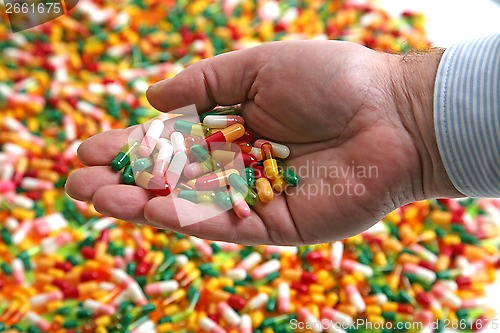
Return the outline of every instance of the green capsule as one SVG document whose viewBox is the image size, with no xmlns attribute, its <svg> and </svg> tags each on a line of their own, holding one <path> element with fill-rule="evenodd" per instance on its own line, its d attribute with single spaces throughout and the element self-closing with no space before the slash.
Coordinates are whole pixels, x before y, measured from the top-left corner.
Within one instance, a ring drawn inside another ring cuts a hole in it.
<svg viewBox="0 0 500 333">
<path fill-rule="evenodd" d="M 299 182 L 300 184 L 300 179 L 295 173 L 292 169 L 288 168 L 283 172 L 283 177 L 288 184 L 294 187 L 298 186 Z"/>
<path fill-rule="evenodd" d="M 12 240 L 10 232 L 5 228 L 4 227 L 1 231 L 1 237 L 4 243 L 8 245 L 12 245 Z"/>
<path fill-rule="evenodd" d="M 73 310 L 72 309 L 72 308 L 68 306 L 64 306 L 56 310 L 56 314 L 63 316 L 67 316 L 71 314 Z"/>
<path fill-rule="evenodd" d="M 222 250 L 218 244 L 212 242 L 211 244 L 210 242 L 210 247 L 211 247 L 214 254 L 216 254 L 220 252 Z"/>
<path fill-rule="evenodd" d="M 12 271 L 11 266 L 4 262 L 0 264 L 0 267 L 4 274 L 7 275 L 11 275 L 12 273 Z"/>
<path fill-rule="evenodd" d="M 180 190 L 177 197 L 188 200 L 195 203 L 212 203 L 214 200 L 215 195 L 214 192 L 210 191 L 206 191 L 186 190 Z"/>
<path fill-rule="evenodd" d="M 141 158 L 134 160 L 134 162 L 132 164 L 133 169 L 136 173 L 138 171 L 140 172 L 144 171 L 149 168 L 152 164 L 150 159 L 148 158 Z"/>
<path fill-rule="evenodd" d="M 116 157 L 112 160 L 111 165 L 112 170 L 116 171 L 120 171 L 122 169 L 127 165 L 130 163 L 131 159 L 137 150 L 139 146 L 139 142 L 137 141 L 132 142 L 132 143 L 125 145 L 125 147 L 118 153 Z"/>
<path fill-rule="evenodd" d="M 258 197 L 254 190 L 250 187 L 248 185 L 238 174 L 232 173 L 234 174 L 229 175 L 228 180 L 230 185 L 238 192 L 243 196 L 246 202 L 250 205 L 255 205 L 258 199 Z"/>
<path fill-rule="evenodd" d="M 201 163 L 205 165 L 208 168 L 214 171 L 219 170 L 222 168 L 221 164 L 216 161 L 209 153 L 205 148 L 198 144 L 194 144 L 190 149 L 191 154 Z"/>
<path fill-rule="evenodd" d="M 40 329 L 37 328 L 37 327 L 30 325 L 32 326 L 29 326 L 26 332 L 29 333 L 41 333 Z"/>
<path fill-rule="evenodd" d="M 274 311 L 276 307 L 276 297 L 270 297 L 266 305 L 266 311 L 270 312 L 270 313 Z"/>
<path fill-rule="evenodd" d="M 227 193 L 223 192 L 217 192 L 215 196 L 215 201 L 221 208 L 226 209 L 231 209 L 232 207 L 232 200 L 230 196 Z"/>
<path fill-rule="evenodd" d="M 82 308 L 80 309 L 78 309 L 76 313 L 77 317 L 77 318 L 82 319 L 91 318 L 93 314 L 91 310 Z"/>
<path fill-rule="evenodd" d="M 76 320 L 71 319 L 69 320 L 64 321 L 63 326 L 62 324 L 63 328 L 74 328 L 78 327 L 78 323 L 77 320 Z"/>
<path fill-rule="evenodd" d="M 184 134 L 200 136 L 203 137 L 207 135 L 209 129 L 206 126 L 183 120 L 177 120 L 174 124 L 174 128 L 175 130 Z"/>
<path fill-rule="evenodd" d="M 128 262 L 126 266 L 126 270 L 127 274 L 133 276 L 136 268 L 136 263 L 134 262 Z"/>
<path fill-rule="evenodd" d="M 254 169 L 250 167 L 246 167 L 244 171 L 245 173 L 245 179 L 247 184 L 253 188 L 255 187 L 255 173 Z"/>
<path fill-rule="evenodd" d="M 121 176 L 122 183 L 129 185 L 133 185 L 135 181 L 133 170 L 132 166 L 130 164 L 126 166 L 122 174 L 122 178 Z"/>
<path fill-rule="evenodd" d="M 120 321 L 121 324 L 125 327 L 129 326 L 132 322 L 134 317 L 130 312 L 125 312 L 127 313 L 124 313 Z"/>
</svg>

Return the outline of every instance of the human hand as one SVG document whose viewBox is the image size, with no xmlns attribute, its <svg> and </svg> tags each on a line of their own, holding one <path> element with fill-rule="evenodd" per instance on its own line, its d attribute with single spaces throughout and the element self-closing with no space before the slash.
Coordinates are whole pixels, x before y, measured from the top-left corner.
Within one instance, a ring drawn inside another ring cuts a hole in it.
<svg viewBox="0 0 500 333">
<path fill-rule="evenodd" d="M 194 103 L 201 112 L 209 110 L 216 105 L 231 105 L 241 103 L 246 124 L 258 136 L 289 145 L 292 152 L 286 163 L 302 176 L 300 186 L 286 191 L 267 204 L 256 203 L 250 218 L 239 220 L 232 210 L 203 222 L 184 227 L 180 227 L 171 197 L 154 197 L 147 191 L 135 186 L 119 185 L 120 175 L 112 172 L 107 165 L 127 141 L 130 129 L 109 131 L 95 136 L 84 142 L 78 152 L 83 163 L 92 167 L 75 171 L 69 178 L 66 187 L 69 194 L 76 199 L 92 201 L 99 212 L 133 222 L 149 224 L 204 238 L 248 244 L 263 244 L 294 245 L 316 243 L 341 239 L 363 231 L 392 210 L 406 203 L 436 196 L 459 196 L 447 178 L 438 153 L 433 130 L 432 109 L 432 93 L 434 78 L 440 55 L 434 54 L 404 62 L 401 57 L 376 52 L 352 43 L 327 41 L 303 41 L 270 43 L 250 49 L 232 52 L 196 63 L 173 78 L 152 85 L 146 94 L 153 107 L 166 112 Z M 196 208 L 195 204 L 185 201 L 186 212 Z"/>
</svg>

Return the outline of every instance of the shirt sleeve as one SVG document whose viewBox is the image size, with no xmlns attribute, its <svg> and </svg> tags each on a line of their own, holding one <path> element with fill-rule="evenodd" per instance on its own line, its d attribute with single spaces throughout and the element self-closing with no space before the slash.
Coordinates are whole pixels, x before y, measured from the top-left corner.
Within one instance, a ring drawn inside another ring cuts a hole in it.
<svg viewBox="0 0 500 333">
<path fill-rule="evenodd" d="M 434 90 L 434 123 L 439 151 L 446 171 L 455 188 L 463 194 L 472 197 L 500 197 L 500 34 L 490 36 L 455 45 L 445 51 L 440 62 L 437 73 Z"/>
</svg>

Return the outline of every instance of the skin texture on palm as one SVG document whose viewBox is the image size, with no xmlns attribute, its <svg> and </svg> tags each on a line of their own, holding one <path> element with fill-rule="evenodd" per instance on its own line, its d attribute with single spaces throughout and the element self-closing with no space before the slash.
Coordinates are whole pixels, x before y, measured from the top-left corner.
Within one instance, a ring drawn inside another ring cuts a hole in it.
<svg viewBox="0 0 500 333">
<path fill-rule="evenodd" d="M 232 210 L 209 220 L 184 227 L 179 226 L 177 213 L 188 214 L 196 209 L 196 204 L 184 201 L 185 209 L 175 211 L 170 197 L 154 197 L 147 191 L 135 186 L 119 185 L 120 175 L 111 171 L 108 164 L 126 142 L 131 129 L 115 130 L 99 134 L 82 143 L 78 153 L 82 162 L 90 167 L 75 171 L 69 178 L 66 187 L 69 194 L 77 200 L 92 201 L 99 212 L 137 223 L 142 223 L 214 240 L 221 240 L 251 245 L 258 244 L 299 245 L 331 241 L 348 237 L 365 230 L 395 208 L 409 202 L 435 196 L 459 196 L 446 177 L 432 134 L 432 86 L 439 58 L 422 59 L 412 63 L 402 61 L 401 57 L 376 52 L 352 43 L 327 41 L 272 42 L 249 50 L 232 52 L 196 63 L 169 80 L 162 81 L 150 87 L 147 96 L 151 104 L 161 111 L 167 112 L 194 103 L 200 113 L 219 105 L 241 104 L 246 123 L 258 136 L 287 144 L 292 152 L 286 163 L 296 169 L 308 167 L 309 177 L 302 177 L 301 187 L 276 196 L 272 202 L 255 204 L 251 217 L 240 221 Z M 349 173 L 337 177 L 313 176 L 313 168 L 324 170 L 335 168 L 343 170 L 351 166 L 376 167 L 376 177 L 354 177 Z M 336 185 L 345 186 L 349 183 L 366 189 L 362 195 L 311 194 L 311 189 L 332 188 Z M 408 80 L 408 75 L 417 75 L 419 84 Z"/>
</svg>

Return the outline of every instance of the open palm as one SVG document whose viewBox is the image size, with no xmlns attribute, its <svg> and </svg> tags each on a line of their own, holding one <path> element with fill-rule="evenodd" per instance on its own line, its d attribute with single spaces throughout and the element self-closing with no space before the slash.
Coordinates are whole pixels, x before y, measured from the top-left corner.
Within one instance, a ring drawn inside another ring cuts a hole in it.
<svg viewBox="0 0 500 333">
<path fill-rule="evenodd" d="M 286 163 L 302 177 L 298 188 L 290 188 L 267 204 L 258 202 L 249 218 L 241 220 L 231 211 L 197 224 L 181 227 L 170 197 L 154 197 L 147 191 L 135 186 L 119 185 L 120 175 L 113 172 L 108 166 L 111 160 L 126 142 L 131 129 L 109 131 L 90 138 L 79 148 L 79 156 L 83 163 L 92 167 L 75 171 L 68 180 L 67 191 L 75 199 L 93 201 L 97 210 L 104 214 L 139 223 L 145 223 L 209 239 L 222 240 L 246 244 L 263 244 L 294 245 L 316 243 L 345 238 L 366 229 L 390 211 L 405 203 L 424 198 L 421 158 L 418 148 L 398 110 L 393 90 L 398 78 L 396 57 L 376 52 L 352 43 L 327 41 L 271 43 L 247 50 L 232 52 L 196 63 L 172 79 L 159 82 L 148 89 L 148 98 L 153 106 L 165 112 L 194 103 L 201 113 L 217 105 L 230 105 L 242 103 L 242 112 L 247 124 L 256 135 L 287 144 L 292 152 Z M 196 204 L 185 201 L 185 215 L 196 209 Z"/>
</svg>

